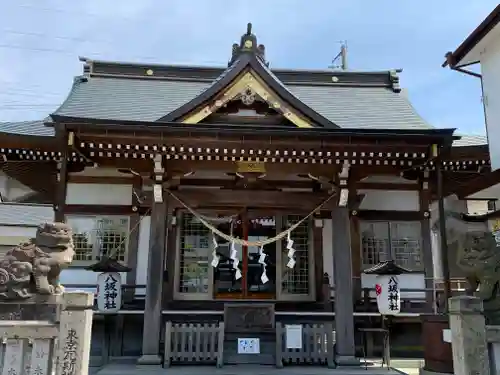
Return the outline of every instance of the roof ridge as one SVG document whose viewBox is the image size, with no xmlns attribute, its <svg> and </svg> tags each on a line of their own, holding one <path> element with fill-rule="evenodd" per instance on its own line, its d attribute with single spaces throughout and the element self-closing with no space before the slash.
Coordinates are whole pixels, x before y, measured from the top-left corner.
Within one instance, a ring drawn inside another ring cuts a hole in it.
<svg viewBox="0 0 500 375">
<path fill-rule="evenodd" d="M 224 65 L 217 66 L 213 65 L 205 65 L 173 64 L 142 62 L 121 61 L 88 59 L 84 57 L 80 57 L 80 60 L 88 64 L 106 64 L 120 66 L 147 67 L 171 68 L 178 69 L 195 70 L 202 69 L 218 71 L 224 71 L 228 67 Z M 392 72 L 400 73 L 404 70 L 400 68 L 395 69 L 391 68 L 382 70 L 357 70 L 353 69 L 343 70 L 337 70 L 325 68 L 324 69 L 316 68 L 307 69 L 305 68 L 269 67 L 273 72 L 284 73 L 294 72 L 298 73 L 327 74 L 350 75 L 354 74 L 371 75 L 380 75 Z M 91 74 L 97 74 L 92 71 Z"/>
</svg>

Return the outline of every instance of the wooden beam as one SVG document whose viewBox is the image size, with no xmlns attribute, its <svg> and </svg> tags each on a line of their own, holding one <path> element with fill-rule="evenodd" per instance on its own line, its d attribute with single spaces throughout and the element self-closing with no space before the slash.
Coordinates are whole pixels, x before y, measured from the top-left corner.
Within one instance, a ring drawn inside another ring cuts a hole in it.
<svg viewBox="0 0 500 375">
<path fill-rule="evenodd" d="M 324 136 L 319 136 L 315 138 L 306 138 L 302 136 L 293 134 L 288 135 L 270 135 L 257 132 L 253 134 L 237 135 L 230 135 L 221 133 L 217 134 L 212 133 L 208 134 L 194 133 L 190 135 L 158 132 L 153 133 L 137 132 L 125 132 L 123 127 L 117 130 L 108 130 L 104 133 L 82 131 L 77 131 L 78 136 L 82 141 L 97 144 L 101 143 L 105 148 L 108 144 L 133 145 L 154 145 L 163 144 L 171 146 L 184 146 L 193 145 L 204 148 L 209 147 L 229 148 L 240 147 L 252 148 L 271 147 L 290 147 L 294 150 L 299 143 L 301 148 L 308 149 L 313 147 L 327 151 L 353 150 L 377 152 L 387 151 L 404 153 L 423 152 L 428 152 L 428 140 L 407 138 L 403 139 L 367 137 L 359 136 L 355 137 L 338 135 L 326 140 Z"/>
<path fill-rule="evenodd" d="M 91 214 L 92 215 L 131 215 L 137 213 L 144 213 L 145 208 L 138 208 L 132 205 L 91 205 L 74 204 L 70 205 L 65 205 L 65 214 L 78 215 L 78 214 L 85 215 Z"/>
<path fill-rule="evenodd" d="M 99 184 L 108 184 L 112 185 L 119 184 L 129 184 L 127 185 L 133 184 L 133 180 L 132 176 L 95 176 L 73 175 L 70 174 L 68 177 L 68 182 L 71 183 Z"/>
<path fill-rule="evenodd" d="M 355 212 L 357 217 L 361 220 L 372 220 L 395 221 L 421 221 L 423 214 L 419 211 L 388 211 L 366 210 L 360 210 Z"/>
<path fill-rule="evenodd" d="M 392 190 L 403 191 L 415 191 L 419 190 L 419 185 L 415 183 L 416 184 L 404 183 L 387 183 L 365 182 L 358 182 L 355 187 L 359 190 L 389 190 L 394 191 Z"/>
<path fill-rule="evenodd" d="M 248 191 L 244 190 L 232 191 L 217 189 L 195 189 L 191 190 L 179 190 L 172 193 L 191 208 L 222 207 L 232 207 L 239 208 L 243 207 L 252 208 L 258 208 L 263 207 L 279 209 L 281 208 L 298 210 L 296 212 L 307 212 L 312 210 L 321 204 L 329 197 L 326 193 L 292 192 L 260 191 Z M 325 210 L 336 206 L 334 197 L 321 208 Z M 184 207 L 174 197 L 171 201 L 178 208 Z M 151 201 L 150 193 L 146 201 Z"/>
<path fill-rule="evenodd" d="M 419 200 L 421 219 L 421 248 L 425 278 L 426 298 L 427 309 L 432 312 L 434 297 L 433 289 L 434 287 L 434 271 L 433 267 L 434 261 L 432 251 L 430 215 L 430 207 L 431 195 L 429 183 L 429 174 L 428 172 L 424 174 L 424 178 L 420 181 Z"/>
<path fill-rule="evenodd" d="M 55 201 L 54 212 L 55 210 L 54 220 L 57 222 L 65 222 L 65 213 L 68 173 L 68 158 L 70 149 L 72 146 L 72 140 L 69 133 L 64 129 L 57 129 L 57 136 L 61 141 L 63 145 L 61 158 L 57 165 L 57 180 Z"/>
</svg>

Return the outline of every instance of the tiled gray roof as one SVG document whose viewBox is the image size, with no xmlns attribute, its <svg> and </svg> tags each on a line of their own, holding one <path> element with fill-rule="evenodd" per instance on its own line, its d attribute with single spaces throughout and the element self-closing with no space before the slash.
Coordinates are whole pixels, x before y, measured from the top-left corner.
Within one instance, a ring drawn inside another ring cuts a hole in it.
<svg viewBox="0 0 500 375">
<path fill-rule="evenodd" d="M 207 88 L 210 84 L 205 82 L 144 79 L 130 79 L 91 77 L 76 82 L 68 98 L 54 114 L 75 117 L 79 117 L 122 120 L 155 121 L 192 99 Z M 378 128 L 382 129 L 432 128 L 415 111 L 404 94 L 394 92 L 391 88 L 377 87 L 355 87 L 337 86 L 333 85 L 312 86 L 300 85 L 287 85 L 288 89 L 308 106 L 332 122 L 344 128 Z"/>
<path fill-rule="evenodd" d="M 45 136 L 49 137 L 54 136 L 54 128 L 45 126 L 44 124 L 44 120 L 39 120 L 37 121 L 31 121 L 9 122 L 0 122 L 0 132 L 13 134 L 28 135 L 41 136 Z"/>
<path fill-rule="evenodd" d="M 56 110 L 54 114 L 61 115 L 79 117 L 123 120 L 154 121 L 183 105 L 206 89 L 211 84 L 203 82 L 167 81 L 107 78 L 89 78 L 88 81 L 82 80 L 75 82 L 74 86 L 67 99 L 60 108 Z"/>
<path fill-rule="evenodd" d="M 485 145 L 489 142 L 488 141 L 486 136 L 476 135 L 469 135 L 455 134 L 462 137 L 461 139 L 454 141 L 453 146 L 457 147 L 472 146 L 476 146 Z"/>
<path fill-rule="evenodd" d="M 4 224 L 30 226 L 35 226 L 47 222 L 52 222 L 54 219 L 54 213 L 52 205 L 36 205 L 26 204 L 4 203 L 0 203 L 0 226 Z"/>
</svg>

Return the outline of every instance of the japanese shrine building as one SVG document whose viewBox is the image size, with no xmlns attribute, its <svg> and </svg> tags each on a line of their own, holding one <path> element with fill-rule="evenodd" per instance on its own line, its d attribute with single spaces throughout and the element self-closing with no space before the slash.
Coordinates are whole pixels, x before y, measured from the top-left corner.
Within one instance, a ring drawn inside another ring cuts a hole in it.
<svg viewBox="0 0 500 375">
<path fill-rule="evenodd" d="M 457 136 L 452 129 L 431 128 L 414 110 L 400 86 L 398 71 L 364 72 L 273 69 L 266 60 L 264 48 L 250 30 L 233 46 L 228 68 L 121 63 L 83 59 L 83 73 L 74 79 L 73 87 L 63 104 L 45 120 L 0 124 L 0 149 L 3 173 L 35 191 L 30 201 L 54 205 L 55 220 L 70 222 L 75 232 L 76 255 L 73 267 L 63 272 L 62 284 L 94 287 L 97 274 L 83 269 L 104 255 L 113 256 L 133 270 L 123 275 L 123 283 L 127 285 L 123 310 L 130 313 L 118 316 L 114 324 L 121 325 L 122 344 L 119 355 L 142 356 L 142 363 L 158 361 L 165 320 L 187 321 L 223 320 L 226 305 L 246 302 L 274 304 L 277 320 L 298 321 L 322 318 L 344 328 L 336 333 L 338 361 L 355 358 L 354 315 L 375 314 L 372 291 L 368 305 L 361 302 L 362 288 L 374 289 L 373 277 L 363 274 L 363 270 L 389 258 L 413 272 L 401 277 L 402 288 L 415 290 L 401 293 L 417 311 L 433 311 L 435 268 L 439 261 L 431 236 L 431 206 L 437 198 L 436 165 L 443 169 L 444 195 L 461 194 L 461 182 L 488 172 L 489 158 L 484 139 Z M 259 246 L 235 246 L 239 264 L 236 271 L 229 241 L 213 234 L 215 229 L 232 238 L 254 242 L 271 239 L 305 218 L 291 233 L 295 251 L 293 267 L 289 267 L 285 236 L 265 245 L 267 283 L 262 282 L 263 265 L 259 261 Z M 217 241 L 217 266 L 212 266 L 213 238 Z M 341 296 L 341 303 L 335 303 L 335 296 Z"/>
</svg>

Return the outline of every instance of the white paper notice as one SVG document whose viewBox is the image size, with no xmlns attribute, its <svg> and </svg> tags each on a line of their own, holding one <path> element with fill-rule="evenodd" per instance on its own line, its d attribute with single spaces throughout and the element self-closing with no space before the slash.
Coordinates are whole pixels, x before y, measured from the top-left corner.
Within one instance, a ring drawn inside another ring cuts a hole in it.
<svg viewBox="0 0 500 375">
<path fill-rule="evenodd" d="M 285 326 L 286 332 L 286 345 L 287 349 L 302 349 L 302 325 L 287 325 Z"/>
<path fill-rule="evenodd" d="M 290 268 L 294 268 L 294 267 L 296 263 L 294 259 L 290 259 L 287 264 L 287 267 Z"/>
<path fill-rule="evenodd" d="M 238 354 L 260 354 L 260 342 L 259 338 L 238 338 L 238 351 L 237 349 Z"/>
</svg>

